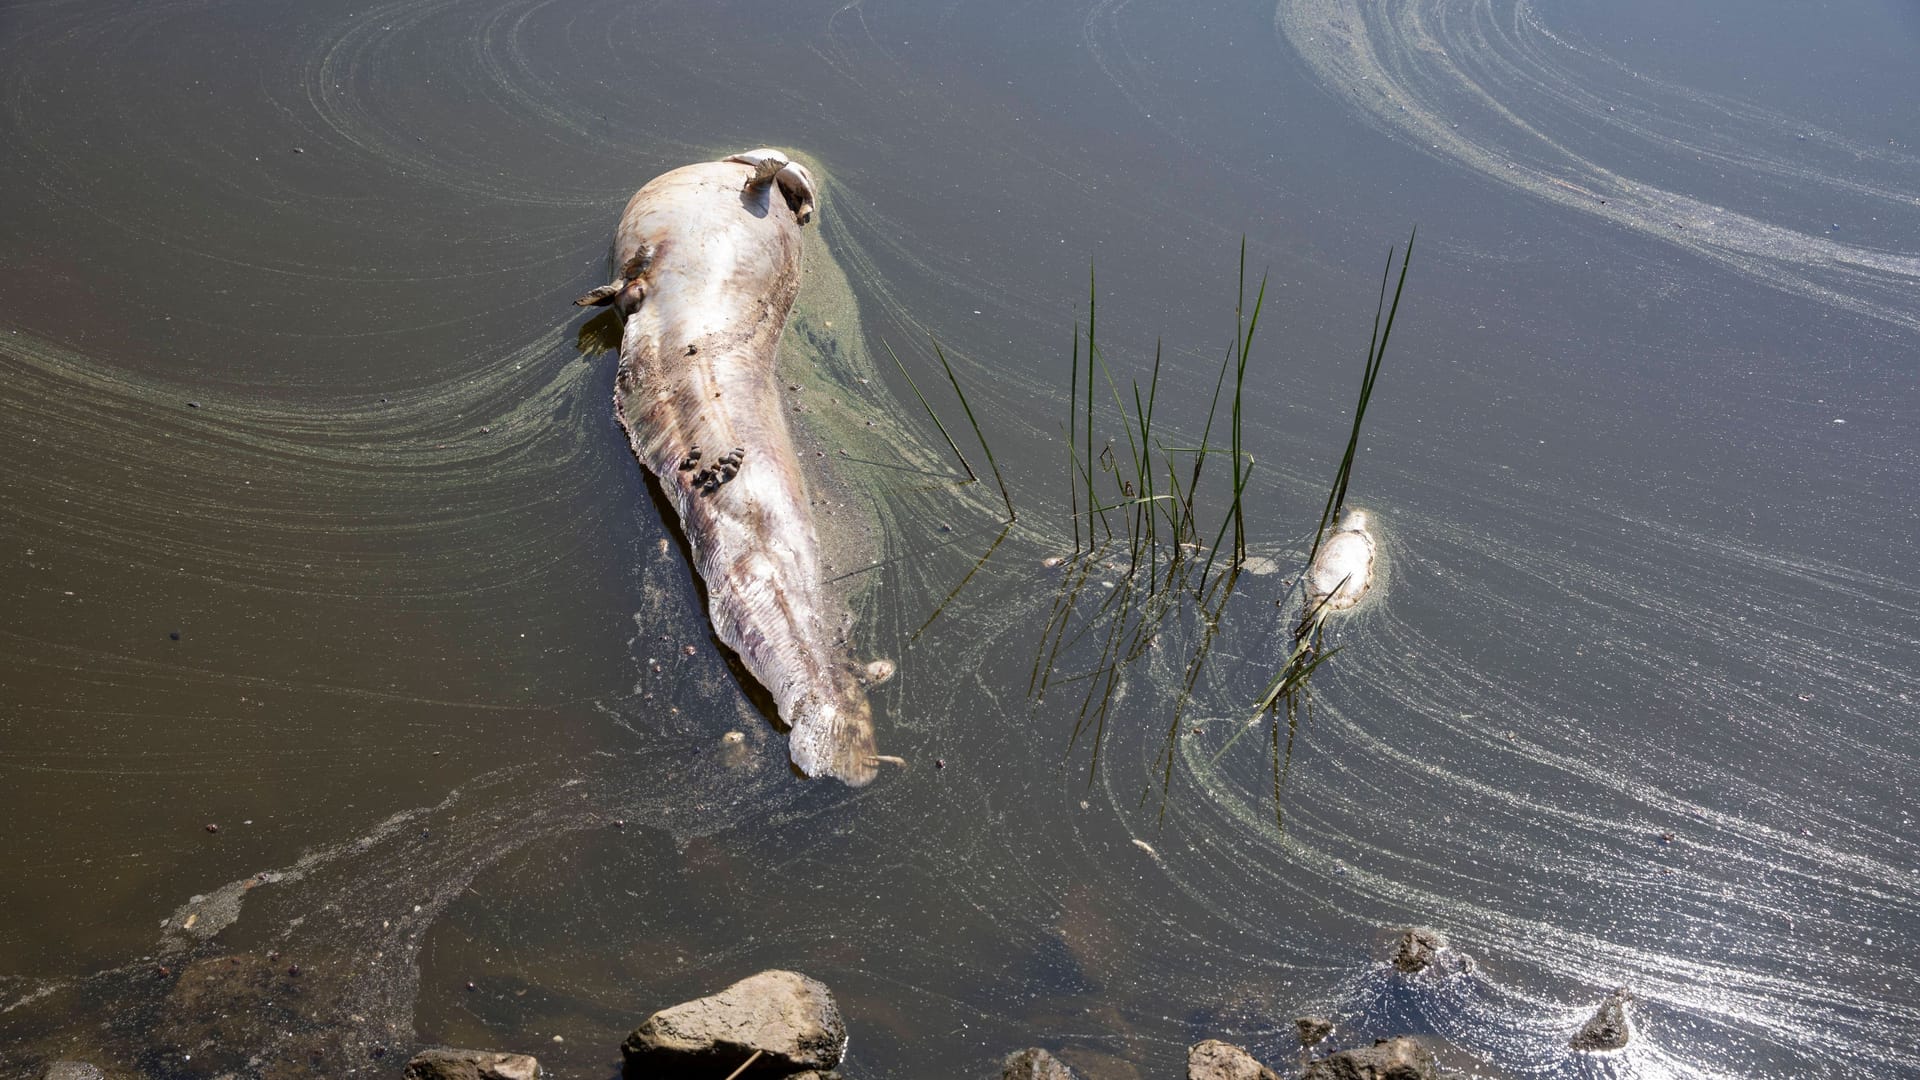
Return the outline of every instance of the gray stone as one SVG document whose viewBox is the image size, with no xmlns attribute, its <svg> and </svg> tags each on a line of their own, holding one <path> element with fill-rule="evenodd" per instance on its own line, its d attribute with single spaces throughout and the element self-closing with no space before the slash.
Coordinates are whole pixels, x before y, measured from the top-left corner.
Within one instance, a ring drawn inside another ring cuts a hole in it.
<svg viewBox="0 0 1920 1080">
<path fill-rule="evenodd" d="M 1438 1073 L 1433 1054 L 1411 1037 L 1378 1040 L 1372 1047 L 1342 1051 L 1309 1064 L 1302 1080 L 1436 1080 Z"/>
<path fill-rule="evenodd" d="M 536 1059 L 528 1055 L 454 1048 L 437 1048 L 421 1051 L 408 1062 L 404 1071 L 405 1080 L 536 1080 L 540 1075 L 540 1067 Z"/>
<path fill-rule="evenodd" d="M 1193 1046 L 1189 1049 L 1187 1080 L 1280 1080 L 1276 1073 L 1262 1064 L 1244 1049 L 1218 1040 L 1207 1040 Z"/>
<path fill-rule="evenodd" d="M 653 1014 L 630 1034 L 621 1047 L 629 1078 L 673 1075 L 677 1070 L 724 1077 L 759 1051 L 763 1055 L 751 1071 L 756 1075 L 783 1075 L 808 1070 L 829 1071 L 841 1061 L 847 1045 L 847 1032 L 829 989 L 820 982 L 791 971 L 769 970 L 746 978 L 713 995 L 677 1005 Z"/>
<path fill-rule="evenodd" d="M 1406 930 L 1400 937 L 1393 960 L 1394 967 L 1405 974 L 1418 973 L 1431 965 L 1439 952 L 1447 947 L 1447 939 L 1439 932 L 1428 928 L 1417 927 Z"/>
<path fill-rule="evenodd" d="M 1310 1015 L 1297 1017 L 1294 1021 L 1299 1041 L 1303 1047 L 1312 1047 L 1325 1040 L 1334 1030 L 1335 1024 L 1325 1017 Z"/>
<path fill-rule="evenodd" d="M 105 1073 L 98 1067 L 88 1063 L 73 1061 L 55 1061 L 48 1066 L 44 1074 L 44 1080 L 105 1080 Z"/>
<path fill-rule="evenodd" d="M 1038 1048 L 1030 1048 L 1013 1053 L 1005 1060 L 1001 1080 L 1075 1080 L 1074 1074 L 1065 1064 L 1045 1050 Z"/>
<path fill-rule="evenodd" d="M 1618 1050 L 1626 1046 L 1632 1035 L 1628 1014 L 1628 1004 L 1635 999 L 1627 988 L 1619 988 L 1605 1000 L 1583 1026 L 1574 1034 L 1569 1043 L 1572 1049 L 1586 1052 Z"/>
</svg>

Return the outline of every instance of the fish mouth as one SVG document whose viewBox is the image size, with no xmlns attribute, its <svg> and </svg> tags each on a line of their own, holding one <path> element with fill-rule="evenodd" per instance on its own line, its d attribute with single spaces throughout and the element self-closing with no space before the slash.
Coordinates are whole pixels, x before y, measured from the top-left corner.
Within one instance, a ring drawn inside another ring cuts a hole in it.
<svg viewBox="0 0 1920 1080">
<path fill-rule="evenodd" d="M 837 673 L 823 689 L 810 692 L 796 702 L 788 718 L 790 758 L 795 766 L 809 778 L 830 776 L 853 788 L 867 785 L 878 773 L 871 705 L 863 688 L 853 672 Z"/>
</svg>

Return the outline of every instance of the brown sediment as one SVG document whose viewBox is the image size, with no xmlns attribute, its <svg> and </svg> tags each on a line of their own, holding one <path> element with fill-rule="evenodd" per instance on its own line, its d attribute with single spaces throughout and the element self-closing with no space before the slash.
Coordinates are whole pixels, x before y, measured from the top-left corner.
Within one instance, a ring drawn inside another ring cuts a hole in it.
<svg viewBox="0 0 1920 1080">
<path fill-rule="evenodd" d="M 859 671 L 833 643 L 841 636 L 824 593 L 817 535 L 775 368 L 779 341 L 799 288 L 802 224 L 813 208 L 812 180 L 799 165 L 772 165 L 767 150 L 677 169 L 648 182 L 629 202 L 616 233 L 612 262 L 621 272 L 614 282 L 581 298 L 586 303 L 612 303 L 625 317 L 615 395 L 616 412 L 640 461 L 655 474 L 681 520 L 697 571 L 706 585 L 714 631 L 771 695 L 789 732 L 790 757 L 807 776 L 833 776 L 855 787 L 873 779 L 876 764 L 871 712 Z"/>
</svg>

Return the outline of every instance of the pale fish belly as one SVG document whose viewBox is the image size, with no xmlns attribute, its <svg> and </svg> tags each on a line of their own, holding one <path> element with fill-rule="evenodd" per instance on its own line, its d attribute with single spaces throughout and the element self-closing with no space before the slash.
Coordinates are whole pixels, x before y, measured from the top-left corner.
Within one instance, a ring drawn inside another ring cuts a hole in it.
<svg viewBox="0 0 1920 1080">
<path fill-rule="evenodd" d="M 1305 612 L 1349 610 L 1361 602 L 1371 583 L 1375 554 L 1374 541 L 1368 529 L 1369 521 L 1364 511 L 1354 509 L 1344 511 L 1331 532 L 1327 535 L 1307 572 L 1305 582 Z"/>
<path fill-rule="evenodd" d="M 790 759 L 802 773 L 862 786 L 875 776 L 876 755 L 870 706 L 859 673 L 841 647 L 846 631 L 827 604 L 812 508 L 788 426 L 775 368 L 779 339 L 799 287 L 802 224 L 811 216 L 814 190 L 806 170 L 774 151 L 759 151 L 677 169 L 649 181 L 628 203 L 613 242 L 614 281 L 581 298 L 581 304 L 613 304 L 626 316 L 614 405 L 637 458 L 655 475 L 676 510 L 707 592 L 713 630 L 771 695 L 789 732 Z"/>
</svg>

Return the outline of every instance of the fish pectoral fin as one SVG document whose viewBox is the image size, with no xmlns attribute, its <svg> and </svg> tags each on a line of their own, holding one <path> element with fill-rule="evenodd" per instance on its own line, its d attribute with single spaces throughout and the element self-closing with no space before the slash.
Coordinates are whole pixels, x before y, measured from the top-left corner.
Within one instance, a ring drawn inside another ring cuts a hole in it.
<svg viewBox="0 0 1920 1080">
<path fill-rule="evenodd" d="M 612 303 L 626 287 L 628 283 L 623 281 L 616 281 L 597 287 L 574 301 L 575 306 L 585 307 L 592 306 L 605 306 Z"/>
<path fill-rule="evenodd" d="M 644 277 L 650 269 L 657 248 L 652 244 L 642 244 L 618 271 L 615 279 L 590 291 L 575 301 L 575 306 L 606 306 L 614 303 L 626 295 L 634 306 L 644 297 Z"/>
</svg>

